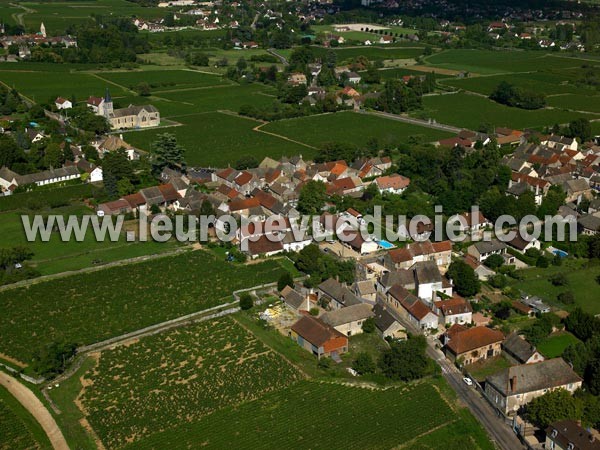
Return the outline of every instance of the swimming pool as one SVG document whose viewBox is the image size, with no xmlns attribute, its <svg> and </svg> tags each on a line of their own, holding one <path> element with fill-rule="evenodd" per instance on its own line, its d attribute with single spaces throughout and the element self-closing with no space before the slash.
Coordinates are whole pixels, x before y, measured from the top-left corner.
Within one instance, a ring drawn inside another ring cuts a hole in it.
<svg viewBox="0 0 600 450">
<path fill-rule="evenodd" d="M 377 241 L 377 244 L 384 249 L 389 249 L 394 248 L 394 245 L 391 243 L 385 240 L 380 240 L 382 241 Z"/>
<path fill-rule="evenodd" d="M 568 256 L 568 253 L 562 250 L 558 249 L 554 249 L 552 252 L 552 253 L 561 258 L 564 258 Z"/>
</svg>

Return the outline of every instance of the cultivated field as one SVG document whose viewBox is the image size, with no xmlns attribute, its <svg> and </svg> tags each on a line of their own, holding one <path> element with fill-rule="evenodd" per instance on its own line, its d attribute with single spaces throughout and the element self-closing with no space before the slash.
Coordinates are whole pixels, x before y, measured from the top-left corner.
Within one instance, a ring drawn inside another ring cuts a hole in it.
<svg viewBox="0 0 600 450">
<path fill-rule="evenodd" d="M 233 84 L 218 75 L 209 74 L 191 70 L 145 70 L 143 71 L 129 71 L 100 73 L 97 75 L 111 82 L 133 90 L 141 82 L 145 82 L 150 85 L 152 92 L 159 91 L 168 91 L 184 89 Z"/>
<path fill-rule="evenodd" d="M 18 245 L 27 246 L 34 254 L 34 258 L 28 262 L 44 275 L 79 269 L 116 260 L 166 252 L 174 249 L 178 245 L 175 241 L 167 243 L 159 243 L 152 241 L 142 243 L 138 242 L 126 242 L 124 233 L 119 241 L 113 242 L 108 240 L 101 242 L 96 241 L 92 229 L 87 233 L 84 240 L 80 242 L 73 240 L 63 242 L 58 231 L 52 232 L 49 242 L 42 242 L 40 238 L 33 242 L 27 240 L 22 223 L 21 215 L 29 215 L 32 221 L 34 214 L 62 215 L 67 220 L 70 215 L 80 217 L 84 214 L 89 215 L 94 213 L 90 209 L 83 206 L 70 206 L 40 211 L 21 211 L 0 213 L 0 228 L 2 232 L 0 236 L 0 248 L 10 248 Z"/>
<path fill-rule="evenodd" d="M 189 115 L 174 118 L 184 126 L 155 130 L 127 133 L 124 138 L 133 145 L 150 151 L 157 134 L 168 132 L 174 134 L 177 138 L 179 143 L 186 148 L 186 160 L 189 165 L 196 166 L 209 166 L 224 167 L 238 160 L 241 156 L 252 155 L 259 161 L 266 156 L 277 158 L 286 155 L 304 154 L 311 156 L 311 148 L 273 136 L 252 130 L 262 122 L 230 114 L 214 112 Z"/>
<path fill-rule="evenodd" d="M 600 114 L 600 95 L 565 94 L 565 95 L 554 96 L 547 98 L 548 105 L 558 108 L 569 109 L 579 111 L 587 111 Z"/>
<path fill-rule="evenodd" d="M 438 122 L 477 130 L 482 123 L 489 123 L 495 126 L 503 126 L 520 129 L 527 128 L 539 128 L 556 124 L 564 124 L 582 116 L 591 119 L 600 118 L 600 116 L 556 109 L 525 110 L 502 105 L 480 96 L 465 93 L 438 95 L 423 97 L 423 110 L 414 114 L 422 118 L 435 118 Z"/>
<path fill-rule="evenodd" d="M 481 74 L 496 74 L 516 72 L 535 72 L 546 69 L 551 70 L 580 67 L 589 60 L 549 54 L 544 51 L 498 51 L 463 49 L 453 49 L 440 52 L 425 58 L 427 65 Z"/>
<path fill-rule="evenodd" d="M 228 405 L 235 405 L 253 400 L 271 391 L 278 390 L 302 378 L 296 369 L 230 318 L 223 318 L 145 338 L 135 343 L 102 352 L 96 367 L 85 375 L 85 389 L 79 400 L 91 425 L 108 448 L 120 448 L 131 442 L 138 442 L 145 447 L 144 439 L 154 434 L 164 432 L 168 433 L 187 423 L 196 423 L 204 417 Z"/>
<path fill-rule="evenodd" d="M 51 449 L 52 447 L 40 425 L 29 413 L 4 387 L 0 386 L 0 450 Z"/>
<path fill-rule="evenodd" d="M 314 146 L 318 146 L 326 142 L 343 142 L 352 143 L 360 146 L 364 145 L 372 138 L 377 138 L 380 142 L 403 143 L 411 136 L 420 136 L 427 141 L 434 141 L 451 136 L 452 134 L 433 129 L 375 116 L 350 112 L 337 113 L 312 116 L 273 122 L 261 128 L 262 130 L 284 136 Z"/>
<path fill-rule="evenodd" d="M 200 442 L 206 448 L 223 448 L 233 445 L 241 449 L 270 449 L 295 448 L 328 449 L 333 448 L 356 449 L 387 449 L 410 442 L 438 427 L 453 423 L 457 417 L 430 382 L 379 390 L 350 387 L 336 384 L 304 381 L 282 390 L 268 394 L 257 400 L 218 411 L 198 422 L 184 425 L 176 429 L 156 434 L 146 441 L 131 445 L 125 448 L 189 448 Z M 481 439 L 481 431 L 476 423 L 472 422 L 465 431 Z M 462 448 L 479 448 L 492 449 L 483 437 L 483 446 L 471 445 Z M 458 438 L 464 443 L 474 443 L 468 434 Z"/>
<path fill-rule="evenodd" d="M 261 263 L 244 266 L 227 262 L 208 251 L 194 251 L 174 256 L 168 256 L 140 263 L 104 269 L 96 272 L 74 275 L 32 285 L 26 288 L 13 289 L 0 292 L 0 308 L 3 312 L 0 318 L 0 352 L 23 362 L 28 362 L 37 349 L 52 341 L 63 341 L 81 344 L 89 344 L 230 301 L 233 290 L 278 280 L 284 269 L 278 260 L 269 260 Z"/>
</svg>

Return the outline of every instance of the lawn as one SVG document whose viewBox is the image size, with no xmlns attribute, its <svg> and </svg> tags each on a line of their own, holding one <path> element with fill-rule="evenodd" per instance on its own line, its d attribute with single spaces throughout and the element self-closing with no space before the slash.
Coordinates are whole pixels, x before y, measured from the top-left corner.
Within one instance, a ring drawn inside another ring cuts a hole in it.
<svg viewBox="0 0 600 450">
<path fill-rule="evenodd" d="M 482 74 L 497 74 L 511 72 L 518 72 L 537 71 L 547 69 L 557 69 L 579 67 L 587 61 L 583 59 L 552 55 L 542 51 L 499 51 L 464 49 L 453 49 L 444 51 L 432 55 L 425 58 L 428 65 L 450 69 Z"/>
<path fill-rule="evenodd" d="M 0 449 L 31 449 L 35 448 L 42 449 L 51 449 L 52 447 L 45 433 L 38 422 L 34 418 L 3 386 L 0 386 Z"/>
<path fill-rule="evenodd" d="M 164 252 L 171 250 L 177 245 L 175 241 L 165 244 L 152 241 L 144 242 L 126 242 L 124 233 L 120 240 L 114 243 L 109 240 L 100 242 L 95 239 L 93 230 L 89 230 L 83 241 L 79 242 L 72 240 L 65 242 L 61 240 L 58 232 L 53 232 L 48 242 L 42 242 L 40 238 L 33 242 L 27 240 L 22 223 L 22 215 L 33 214 L 30 210 L 0 213 L 0 228 L 3 232 L 0 236 L 0 248 L 8 248 L 20 245 L 27 247 L 34 253 L 34 257 L 29 263 L 44 275 L 79 269 L 117 260 Z M 90 215 L 93 211 L 81 205 L 73 205 L 73 206 L 44 210 L 42 214 L 62 215 L 67 220 L 70 215 L 80 217 L 85 214 Z"/>
<path fill-rule="evenodd" d="M 544 339 L 542 342 L 537 345 L 537 350 L 541 353 L 548 359 L 561 356 L 565 349 L 570 345 L 580 342 L 575 336 L 568 332 L 564 331 L 555 333 Z"/>
<path fill-rule="evenodd" d="M 236 406 L 227 407 L 210 415 L 203 420 L 159 433 L 144 441 L 130 445 L 125 448 L 165 448 L 176 449 L 190 448 L 201 443 L 204 448 L 225 448 L 235 443 L 236 449 L 270 449 L 293 448 L 328 449 L 334 448 L 355 449 L 389 449 L 410 441 L 456 419 L 455 415 L 431 382 L 426 381 L 415 385 L 406 385 L 383 390 L 375 390 L 346 386 L 333 383 L 303 381 L 281 390 L 267 394 L 259 399 Z M 478 425 L 472 422 L 468 428 L 471 433 L 478 429 Z"/>
<path fill-rule="evenodd" d="M 484 123 L 518 129 L 529 128 L 539 128 L 556 124 L 564 124 L 582 116 L 591 119 L 600 118 L 600 116 L 556 109 L 527 110 L 505 106 L 483 97 L 464 93 L 427 96 L 423 98 L 423 110 L 413 115 L 423 118 L 432 118 L 441 123 L 477 130 Z"/>
<path fill-rule="evenodd" d="M 483 381 L 489 376 L 511 366 L 510 362 L 503 356 L 496 356 L 498 357 L 490 358 L 465 367 L 471 375 L 478 381 Z"/>
<path fill-rule="evenodd" d="M 262 128 L 262 130 L 274 133 L 314 146 L 319 146 L 326 142 L 349 142 L 363 147 L 370 139 L 377 138 L 380 143 L 400 143 L 405 142 L 409 136 L 421 136 L 428 141 L 433 141 L 452 136 L 451 134 L 428 128 L 376 116 L 351 112 L 340 112 L 342 113 L 325 114 L 278 121 L 270 123 Z"/>
<path fill-rule="evenodd" d="M 65 341 L 80 344 L 89 344 L 227 302 L 232 300 L 231 293 L 235 290 L 277 280 L 284 270 L 276 258 L 252 265 L 240 265 L 227 262 L 207 251 L 194 251 L 133 264 L 109 268 L 94 272 L 74 275 L 34 284 L 26 288 L 11 289 L 0 292 L 0 308 L 3 312 L 0 318 L 0 352 L 26 363 L 39 348 L 52 341 Z"/>
<path fill-rule="evenodd" d="M 224 407 L 251 401 L 270 392 L 279 390 L 303 378 L 296 369 L 232 319 L 226 318 L 209 321 L 148 337 L 130 345 L 122 346 L 101 353 L 97 365 L 84 376 L 86 386 L 80 398 L 88 420 L 107 448 L 120 448 L 131 442 L 140 442 L 156 433 L 168 433 L 188 423 L 196 423 L 206 416 Z"/>
<path fill-rule="evenodd" d="M 520 271 L 525 278 L 521 281 L 515 281 L 511 284 L 516 288 L 531 295 L 537 295 L 550 304 L 561 308 L 572 309 L 573 305 L 560 305 L 557 300 L 557 295 L 565 291 L 572 291 L 574 294 L 576 306 L 580 306 L 584 311 L 595 315 L 600 313 L 600 298 L 598 294 L 598 286 L 595 279 L 600 273 L 600 266 L 586 260 L 579 260 L 567 259 L 562 266 L 551 266 L 545 269 L 537 268 L 527 269 Z M 568 286 L 555 286 L 549 281 L 549 277 L 557 273 L 562 273 L 567 276 Z"/>
</svg>

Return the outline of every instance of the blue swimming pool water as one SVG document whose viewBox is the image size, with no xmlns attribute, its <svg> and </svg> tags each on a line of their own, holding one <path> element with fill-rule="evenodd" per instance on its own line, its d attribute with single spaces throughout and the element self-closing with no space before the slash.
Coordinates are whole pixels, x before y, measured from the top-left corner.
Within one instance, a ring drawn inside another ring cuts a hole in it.
<svg viewBox="0 0 600 450">
<path fill-rule="evenodd" d="M 562 250 L 556 249 L 552 251 L 554 252 L 553 253 L 558 256 L 562 258 L 567 257 L 568 255 L 568 253 Z"/>
<path fill-rule="evenodd" d="M 394 245 L 387 241 L 383 240 L 377 242 L 379 246 L 385 249 L 390 249 L 394 247 Z"/>
</svg>

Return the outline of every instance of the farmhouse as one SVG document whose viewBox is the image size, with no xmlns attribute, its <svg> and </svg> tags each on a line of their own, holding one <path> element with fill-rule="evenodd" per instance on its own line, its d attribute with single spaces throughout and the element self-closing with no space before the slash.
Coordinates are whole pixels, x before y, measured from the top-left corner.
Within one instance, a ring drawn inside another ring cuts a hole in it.
<svg viewBox="0 0 600 450">
<path fill-rule="evenodd" d="M 401 194 L 410 184 L 410 179 L 401 175 L 397 174 L 392 175 L 379 177 L 375 179 L 375 183 L 380 193 L 384 193 L 385 192 L 395 194 Z"/>
<path fill-rule="evenodd" d="M 436 301 L 434 304 L 434 310 L 442 319 L 444 324 L 470 324 L 472 321 L 472 308 L 469 302 L 456 294 L 451 299 Z"/>
<path fill-rule="evenodd" d="M 476 327 L 468 329 L 460 325 L 453 325 L 446 333 L 446 339 L 445 352 L 447 357 L 453 361 L 458 361 L 465 365 L 469 365 L 481 360 L 491 358 L 501 354 L 501 344 L 504 340 L 504 336 L 501 332 L 485 327 Z"/>
<path fill-rule="evenodd" d="M 310 310 L 310 302 L 308 296 L 305 296 L 290 286 L 286 286 L 280 293 L 280 297 L 290 309 L 297 312 Z"/>
<path fill-rule="evenodd" d="M 451 241 L 433 242 L 427 241 L 421 242 L 417 242 L 409 244 L 404 248 L 392 249 L 384 256 L 383 263 L 388 270 L 406 269 L 410 268 L 415 262 L 430 261 L 434 261 L 441 271 L 445 272 L 451 261 L 452 245 Z"/>
<path fill-rule="evenodd" d="M 422 329 L 434 329 L 438 327 L 438 316 L 420 299 L 401 286 L 395 284 L 388 292 L 386 299 L 391 306 L 395 308 L 398 312 L 412 322 L 418 327 Z"/>
<path fill-rule="evenodd" d="M 302 347 L 306 350 L 312 353 L 320 359 L 322 357 L 330 357 L 333 359 L 339 359 L 339 355 L 348 351 L 348 338 L 343 334 L 336 330 L 331 326 L 314 317 L 306 315 L 291 326 L 290 337 Z"/>
<path fill-rule="evenodd" d="M 485 384 L 485 394 L 495 407 L 505 415 L 515 414 L 521 407 L 537 397 L 557 389 L 564 389 L 572 393 L 581 387 L 583 381 L 561 357 L 532 364 L 527 364 L 510 367 L 488 377 Z"/>
<path fill-rule="evenodd" d="M 70 109 L 73 107 L 72 102 L 68 100 L 61 97 L 58 97 L 55 101 L 55 105 L 58 110 L 63 110 Z"/>
<path fill-rule="evenodd" d="M 320 318 L 323 322 L 331 326 L 341 333 L 349 336 L 363 333 L 362 326 L 365 320 L 374 316 L 371 306 L 367 304 L 358 304 L 324 313 Z"/>
</svg>

